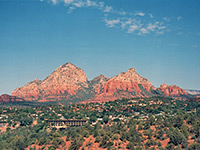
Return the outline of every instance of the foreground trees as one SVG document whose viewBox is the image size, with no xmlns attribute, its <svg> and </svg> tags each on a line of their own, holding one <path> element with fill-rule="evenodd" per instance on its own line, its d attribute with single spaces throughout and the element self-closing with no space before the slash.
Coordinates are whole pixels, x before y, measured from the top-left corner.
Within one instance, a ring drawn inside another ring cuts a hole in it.
<svg viewBox="0 0 200 150">
<path fill-rule="evenodd" d="M 4 115 L 3 120 L 7 120 L 8 125 L 7 132 L 2 132 L 0 135 L 0 149 L 24 149 L 31 145 L 33 150 L 35 145 L 41 149 L 48 149 L 52 150 L 69 148 L 71 150 L 82 149 L 96 145 L 102 148 L 109 149 L 161 149 L 187 149 L 191 150 L 200 148 L 200 128 L 199 107 L 196 112 L 194 110 L 200 105 L 197 103 L 195 104 L 187 102 L 187 106 L 181 101 L 176 101 L 176 103 L 170 99 L 166 98 L 146 98 L 146 99 L 134 101 L 130 100 L 118 100 L 113 102 L 109 102 L 101 104 L 80 104 L 63 107 L 64 106 L 47 106 L 35 108 L 23 109 L 16 109 L 0 108 L 0 112 Z M 47 121 L 49 119 L 58 119 L 62 116 L 70 119 L 73 118 L 77 119 L 79 118 L 88 119 L 88 123 L 84 126 L 74 127 L 69 127 L 66 129 L 49 128 Z M 164 142 L 168 142 L 166 147 L 162 146 Z M 37 125 L 32 123 L 37 119 Z M 159 102 L 159 105 L 156 105 L 155 102 Z"/>
</svg>

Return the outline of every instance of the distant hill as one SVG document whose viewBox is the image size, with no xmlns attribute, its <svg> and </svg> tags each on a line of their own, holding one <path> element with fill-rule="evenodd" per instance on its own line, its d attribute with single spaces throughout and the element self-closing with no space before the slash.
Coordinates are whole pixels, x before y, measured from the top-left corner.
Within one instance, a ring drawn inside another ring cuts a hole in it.
<svg viewBox="0 0 200 150">
<path fill-rule="evenodd" d="M 188 94 L 195 95 L 200 95 L 200 90 L 194 90 L 186 89 L 186 91 Z"/>
<path fill-rule="evenodd" d="M 86 75 L 83 70 L 74 65 L 70 63 L 63 64 L 59 67 L 45 79 L 41 81 L 36 79 L 30 82 L 23 87 L 19 87 L 12 92 L 12 95 L 29 101 L 45 102 L 58 101 L 69 101 L 76 102 L 80 101 L 91 102 L 97 102 L 110 101 L 118 99 L 127 98 L 142 97 L 159 96 L 176 97 L 174 98 L 184 99 L 190 95 L 183 89 L 175 85 L 170 85 L 162 84 L 159 88 L 155 88 L 148 79 L 145 78 L 138 74 L 134 68 L 130 68 L 129 70 L 111 78 L 108 78 L 103 75 L 97 77 L 90 81 L 88 79 Z"/>
<path fill-rule="evenodd" d="M 23 98 L 19 98 L 15 96 L 11 96 L 7 94 L 4 94 L 0 96 L 0 103 L 5 103 L 16 102 L 20 102 L 24 101 Z"/>
</svg>

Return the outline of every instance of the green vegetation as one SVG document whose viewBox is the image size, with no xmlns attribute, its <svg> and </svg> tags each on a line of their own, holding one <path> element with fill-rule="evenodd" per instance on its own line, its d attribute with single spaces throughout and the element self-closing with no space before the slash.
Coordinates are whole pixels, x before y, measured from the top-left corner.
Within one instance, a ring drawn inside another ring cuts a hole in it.
<svg viewBox="0 0 200 150">
<path fill-rule="evenodd" d="M 95 144 L 102 148 L 111 149 L 170 149 L 187 149 L 191 150 L 200 149 L 200 103 L 198 102 L 181 101 L 162 97 L 153 97 L 149 98 L 145 98 L 125 99 L 102 103 L 73 104 L 68 106 L 50 105 L 46 106 L 22 107 L 16 107 L 4 106 L 0 107 L 0 128 L 6 127 L 6 131 L 0 132 L 0 147 L 2 150 L 11 149 L 21 150 L 31 146 L 33 150 L 37 144 L 42 149 L 50 149 L 52 150 L 58 148 L 65 149 L 67 146 L 66 142 L 69 142 L 67 149 L 74 150 L 86 147 L 91 147 Z M 49 125 L 47 120 L 64 118 L 69 119 L 84 119 L 88 120 L 87 124 L 83 126 L 58 129 Z M 91 139 L 85 145 L 84 142 L 87 139 Z M 167 146 L 163 146 L 162 142 L 166 142 Z M 91 141 L 93 137 L 94 142 Z"/>
</svg>

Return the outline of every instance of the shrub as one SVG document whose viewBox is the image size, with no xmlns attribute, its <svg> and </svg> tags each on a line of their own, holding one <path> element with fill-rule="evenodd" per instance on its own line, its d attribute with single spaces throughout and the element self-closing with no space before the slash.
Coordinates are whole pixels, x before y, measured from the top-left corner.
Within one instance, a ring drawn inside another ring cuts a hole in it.
<svg viewBox="0 0 200 150">
<path fill-rule="evenodd" d="M 128 149 L 135 150 L 134 145 L 132 142 L 129 142 L 126 147 Z"/>
</svg>

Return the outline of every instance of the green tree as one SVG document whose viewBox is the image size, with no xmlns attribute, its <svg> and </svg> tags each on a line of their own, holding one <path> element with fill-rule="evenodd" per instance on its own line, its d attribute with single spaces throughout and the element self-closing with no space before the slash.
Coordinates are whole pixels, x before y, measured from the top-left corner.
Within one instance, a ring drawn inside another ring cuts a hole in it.
<svg viewBox="0 0 200 150">
<path fill-rule="evenodd" d="M 188 149 L 191 150 L 199 150 L 200 148 L 200 143 L 194 143 L 190 145 Z"/>
<path fill-rule="evenodd" d="M 180 132 L 178 128 L 172 128 L 170 132 L 169 131 L 169 135 L 168 135 L 170 139 L 170 143 L 172 143 L 176 146 L 180 144 L 183 144 L 183 142 L 187 141 L 184 135 Z"/>
<path fill-rule="evenodd" d="M 105 116 L 103 117 L 103 121 L 106 125 L 108 123 L 109 119 L 109 117 Z"/>
<path fill-rule="evenodd" d="M 104 135 L 102 139 L 99 143 L 100 148 L 101 147 L 104 147 L 109 139 L 110 138 L 106 135 Z"/>
<path fill-rule="evenodd" d="M 91 116 L 90 118 L 90 122 L 96 122 L 97 118 L 96 116 Z"/>
<path fill-rule="evenodd" d="M 180 130 L 180 128 L 183 124 L 184 122 L 182 117 L 181 116 L 177 116 L 173 118 L 173 125 L 176 129 L 177 126 Z"/>
<path fill-rule="evenodd" d="M 45 137 L 41 137 L 38 141 L 38 145 L 43 145 L 47 143 L 47 138 Z"/>
<path fill-rule="evenodd" d="M 126 147 L 126 148 L 131 150 L 135 150 L 134 145 L 132 142 L 129 142 Z"/>
<path fill-rule="evenodd" d="M 55 146 L 57 149 L 59 146 L 60 145 L 64 146 L 65 143 L 63 139 L 56 137 L 54 140 L 53 138 L 52 145 Z"/>
<path fill-rule="evenodd" d="M 77 150 L 82 146 L 83 140 L 79 138 L 76 138 L 75 140 L 71 142 L 71 147 L 70 145 L 69 150 Z"/>
<path fill-rule="evenodd" d="M 165 149 L 168 150 L 174 150 L 174 145 L 175 144 L 171 143 L 167 145 Z"/>
<path fill-rule="evenodd" d="M 187 125 L 183 124 L 181 128 L 181 133 L 183 133 L 183 134 L 187 139 L 189 135 L 189 129 Z"/>
<path fill-rule="evenodd" d="M 120 140 L 124 142 L 126 141 L 127 137 L 127 136 L 126 132 L 122 132 L 121 135 Z"/>
</svg>

